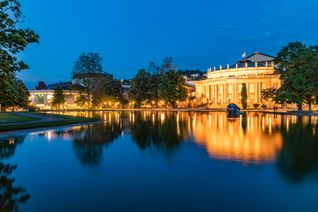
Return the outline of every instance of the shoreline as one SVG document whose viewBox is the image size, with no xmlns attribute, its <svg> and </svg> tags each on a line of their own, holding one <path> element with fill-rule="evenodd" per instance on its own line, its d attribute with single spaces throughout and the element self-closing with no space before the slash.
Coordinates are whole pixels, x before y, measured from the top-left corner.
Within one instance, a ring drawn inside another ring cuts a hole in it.
<svg viewBox="0 0 318 212">
<path fill-rule="evenodd" d="M 176 109 L 168 108 L 147 108 L 125 109 L 114 109 L 108 108 L 110 109 L 102 109 L 80 110 L 42 110 L 38 112 L 42 112 L 47 113 L 54 112 L 55 113 L 62 112 L 114 112 L 123 111 L 132 112 L 144 111 L 157 112 L 226 112 L 226 108 L 174 108 Z M 264 110 L 260 109 L 243 109 L 240 111 L 245 112 L 255 112 L 272 114 L 281 115 L 288 115 L 309 116 L 318 116 L 318 111 L 297 111 L 290 109 L 282 109 L 274 112 L 273 110 L 265 109 Z"/>
<path fill-rule="evenodd" d="M 81 123 L 77 123 L 65 125 L 56 126 L 48 127 L 33 128 L 17 130 L 12 130 L 8 131 L 0 132 L 0 138 L 3 137 L 15 135 L 20 134 L 31 133 L 31 132 L 33 133 L 50 130 L 52 129 L 56 130 L 58 129 L 80 126 L 90 125 L 95 124 L 102 122 L 103 121 L 91 121 L 93 122 Z"/>
<path fill-rule="evenodd" d="M 10 122 L 6 123 L 2 123 L 0 126 L 0 135 L 14 134 L 19 132 L 36 130 L 41 129 L 48 129 L 67 126 L 74 126 L 79 125 L 96 123 L 102 121 L 101 119 L 97 118 L 90 118 L 78 116 L 64 115 L 53 114 L 45 113 L 26 113 L 28 112 L 23 113 L 19 112 L 20 113 L 9 113 L 15 115 L 18 117 L 31 117 L 35 118 L 35 116 L 38 120 L 23 122 L 21 122 L 17 121 L 12 123 Z"/>
<path fill-rule="evenodd" d="M 46 126 L 42 127 L 32 126 L 24 128 L 23 123 L 12 127 L 21 126 L 21 129 L 17 129 L 15 128 L 11 130 L 4 131 L 0 131 L 0 138 L 3 137 L 17 134 L 21 134 L 33 132 L 43 131 L 52 129 L 67 128 L 67 127 L 82 126 L 100 123 L 103 121 L 92 118 L 86 118 L 87 122 L 82 120 L 77 123 L 62 123 L 53 121 L 49 122 L 53 126 Z M 160 112 L 204 112 L 202 113 L 211 112 L 226 112 L 226 109 L 222 108 L 208 109 L 198 109 L 194 108 L 178 109 L 167 109 L 163 108 L 161 109 L 115 109 L 93 110 L 69 110 L 55 111 L 49 110 L 43 111 L 39 111 L 39 113 L 44 113 L 48 115 L 52 114 L 48 112 L 105 112 L 124 111 L 139 112 L 143 111 Z M 310 111 L 304 111 L 300 112 L 296 111 L 276 111 L 276 112 L 268 110 L 262 110 L 248 109 L 246 110 L 240 110 L 243 112 L 257 112 L 266 114 L 283 115 L 306 116 L 318 116 L 318 112 Z M 53 113 L 52 113 L 53 116 L 58 115 Z M 66 116 L 69 117 L 77 117 L 75 116 Z M 83 118 L 82 116 L 77 118 Z M 56 124 L 54 127 L 54 122 Z"/>
</svg>

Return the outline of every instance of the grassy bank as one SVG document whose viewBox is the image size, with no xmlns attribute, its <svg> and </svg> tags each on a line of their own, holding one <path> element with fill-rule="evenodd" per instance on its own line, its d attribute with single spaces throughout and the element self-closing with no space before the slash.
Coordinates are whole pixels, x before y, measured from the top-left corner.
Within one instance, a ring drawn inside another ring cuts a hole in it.
<svg viewBox="0 0 318 212">
<path fill-rule="evenodd" d="M 13 119 L 12 118 L 10 123 L 10 119 L 8 122 L 2 122 L 2 124 L 0 124 L 0 132 L 6 132 L 20 130 L 24 130 L 40 128 L 56 127 L 77 124 L 88 123 L 93 122 L 100 121 L 100 119 L 92 118 L 80 117 L 61 115 L 45 114 L 37 113 L 35 114 L 43 116 L 43 119 L 37 120 L 31 119 L 33 120 L 29 119 L 29 121 L 25 121 L 27 119 L 23 119 L 21 120 L 25 120 L 21 122 L 18 118 L 14 119 L 15 120 L 14 124 L 12 121 Z M 27 117 L 21 116 L 21 118 L 29 118 L 31 117 Z M 49 119 L 51 120 L 46 121 L 44 120 Z M 28 122 L 32 121 L 32 123 Z M 8 124 L 10 125 L 5 125 Z"/>
<path fill-rule="evenodd" d="M 0 127 L 3 124 L 15 123 L 20 122 L 26 122 L 40 120 L 37 118 L 33 117 L 21 116 L 16 113 L 12 113 L 2 112 L 0 114 Z"/>
</svg>

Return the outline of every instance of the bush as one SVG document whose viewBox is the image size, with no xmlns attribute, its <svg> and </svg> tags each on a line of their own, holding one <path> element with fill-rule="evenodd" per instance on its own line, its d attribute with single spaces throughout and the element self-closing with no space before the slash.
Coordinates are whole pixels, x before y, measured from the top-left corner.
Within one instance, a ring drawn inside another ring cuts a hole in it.
<svg viewBox="0 0 318 212">
<path fill-rule="evenodd" d="M 28 106 L 28 109 L 27 107 L 28 112 L 35 112 L 39 109 L 35 106 Z"/>
<path fill-rule="evenodd" d="M 253 106 L 255 109 L 258 109 L 260 105 L 259 103 L 254 103 Z"/>
<path fill-rule="evenodd" d="M 267 105 L 264 104 L 263 103 L 261 107 L 264 109 L 267 109 Z"/>
</svg>

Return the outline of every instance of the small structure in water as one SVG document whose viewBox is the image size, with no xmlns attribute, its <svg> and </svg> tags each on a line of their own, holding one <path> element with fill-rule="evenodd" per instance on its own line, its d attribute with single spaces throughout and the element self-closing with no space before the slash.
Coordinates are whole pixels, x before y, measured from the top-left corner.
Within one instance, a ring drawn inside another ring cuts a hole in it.
<svg viewBox="0 0 318 212">
<path fill-rule="evenodd" d="M 236 104 L 232 103 L 228 105 L 227 108 L 227 113 L 228 117 L 236 117 L 240 116 L 241 112 L 240 113 L 240 109 Z"/>
</svg>

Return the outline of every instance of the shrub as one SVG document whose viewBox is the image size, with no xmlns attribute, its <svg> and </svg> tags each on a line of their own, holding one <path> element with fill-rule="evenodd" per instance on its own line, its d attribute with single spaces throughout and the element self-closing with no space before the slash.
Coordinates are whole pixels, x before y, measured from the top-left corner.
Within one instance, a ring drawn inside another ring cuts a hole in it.
<svg viewBox="0 0 318 212">
<path fill-rule="evenodd" d="M 263 103 L 261 107 L 264 109 L 267 109 L 267 105 L 264 104 Z"/>
<path fill-rule="evenodd" d="M 28 108 L 28 112 L 35 112 L 39 109 L 37 107 L 33 106 L 28 106 L 27 110 Z"/>
<path fill-rule="evenodd" d="M 254 103 L 253 106 L 255 109 L 259 108 L 260 104 L 258 103 Z"/>
</svg>

